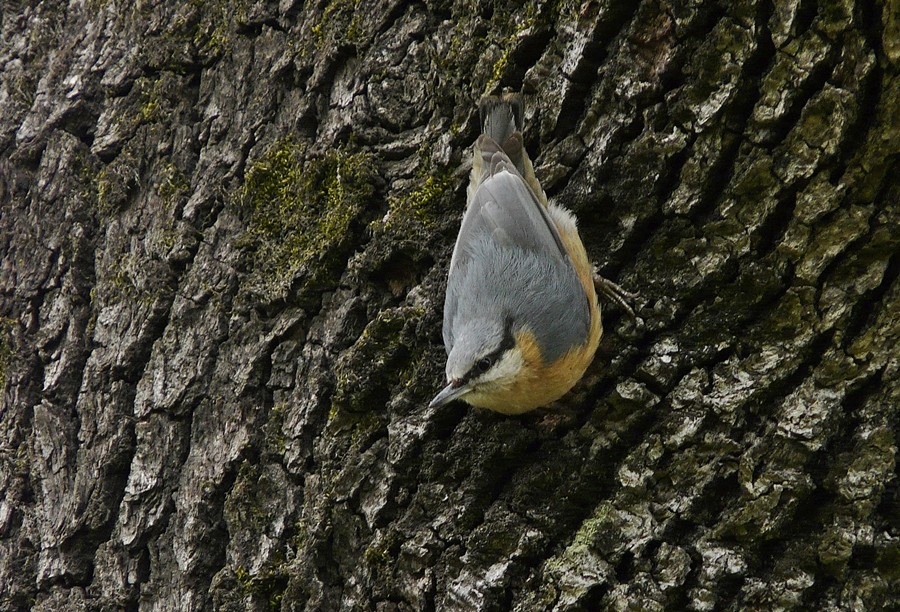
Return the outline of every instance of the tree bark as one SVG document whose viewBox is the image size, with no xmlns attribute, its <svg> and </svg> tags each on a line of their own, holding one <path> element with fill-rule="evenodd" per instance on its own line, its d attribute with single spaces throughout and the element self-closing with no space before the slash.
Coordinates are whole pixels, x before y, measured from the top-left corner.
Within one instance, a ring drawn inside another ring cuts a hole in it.
<svg viewBox="0 0 900 612">
<path fill-rule="evenodd" d="M 896 0 L 644 1 L 447 2 L 246 0 L 13 2 L 3 3 L 0 54 L 0 360 L 3 389 L 0 435 L 0 603 L 2 609 L 282 610 L 380 609 L 881 609 L 900 599 L 900 492 L 897 479 L 900 195 L 900 8 Z M 504 417 L 458 404 L 427 410 L 444 377 L 440 319 L 449 257 L 463 208 L 479 96 L 505 87 L 527 95 L 526 143 L 547 194 L 576 212 L 587 248 L 602 273 L 641 295 L 637 322 L 607 306 L 602 347 L 582 383 L 555 405 L 521 417 Z"/>
</svg>

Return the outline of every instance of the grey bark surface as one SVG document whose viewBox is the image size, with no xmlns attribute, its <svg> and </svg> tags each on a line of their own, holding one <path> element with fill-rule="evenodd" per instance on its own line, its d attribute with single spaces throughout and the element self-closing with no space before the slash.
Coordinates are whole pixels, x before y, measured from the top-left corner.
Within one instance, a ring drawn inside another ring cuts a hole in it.
<svg viewBox="0 0 900 612">
<path fill-rule="evenodd" d="M 895 0 L 629 2 L 452 2 L 239 0 L 11 2 L 0 8 L 0 301 L 0 609 L 283 610 L 882 609 L 900 599 L 900 490 L 897 479 L 900 195 L 900 7 Z M 522 417 L 503 417 L 456 404 L 432 411 L 425 407 L 442 382 L 441 312 L 444 278 L 465 199 L 466 161 L 477 132 L 477 99 L 504 86 L 527 94 L 527 145 L 547 193 L 576 212 L 587 248 L 602 273 L 641 295 L 638 322 L 606 307 L 604 340 L 584 380 L 556 405 Z"/>
</svg>

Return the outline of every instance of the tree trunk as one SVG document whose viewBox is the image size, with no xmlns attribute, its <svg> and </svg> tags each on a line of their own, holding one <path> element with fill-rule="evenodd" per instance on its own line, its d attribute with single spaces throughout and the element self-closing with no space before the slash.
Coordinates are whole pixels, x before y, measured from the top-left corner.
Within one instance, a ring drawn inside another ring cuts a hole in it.
<svg viewBox="0 0 900 612">
<path fill-rule="evenodd" d="M 0 426 L 0 604 L 3 609 L 283 610 L 308 609 L 879 609 L 900 598 L 900 492 L 897 479 L 900 195 L 900 7 L 896 0 L 553 2 L 256 1 L 5 1 L 0 50 L 0 360 L 4 390 Z M 608 306 L 601 349 L 583 381 L 556 405 L 519 417 L 504 417 L 456 403 L 433 411 L 425 407 L 444 381 L 440 315 L 449 257 L 462 212 L 479 96 L 508 86 L 526 92 L 526 143 L 547 193 L 573 210 L 599 271 L 640 295 L 637 322 Z"/>
</svg>

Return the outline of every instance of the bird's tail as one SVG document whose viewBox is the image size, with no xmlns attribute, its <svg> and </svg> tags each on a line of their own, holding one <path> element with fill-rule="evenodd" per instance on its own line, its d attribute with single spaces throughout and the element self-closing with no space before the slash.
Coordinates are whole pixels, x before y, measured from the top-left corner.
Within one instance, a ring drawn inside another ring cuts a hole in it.
<svg viewBox="0 0 900 612">
<path fill-rule="evenodd" d="M 479 103 L 479 111 L 483 133 L 502 147 L 509 137 L 518 132 L 521 133 L 523 129 L 523 101 L 520 93 L 507 93 L 500 96 L 484 96 Z"/>
<path fill-rule="evenodd" d="M 525 152 L 522 133 L 523 127 L 523 112 L 524 104 L 522 95 L 518 93 L 506 93 L 499 96 L 485 96 L 480 100 L 479 109 L 483 133 L 480 139 L 481 143 L 482 154 L 487 155 L 486 160 L 490 160 L 490 156 L 498 147 L 511 160 L 521 175 L 525 175 L 527 153 Z"/>
<path fill-rule="evenodd" d="M 486 96 L 481 99 L 479 105 L 479 112 L 482 128 L 482 134 L 476 142 L 472 176 L 470 187 L 471 195 L 481 182 L 492 173 L 494 155 L 501 151 L 512 163 L 541 203 L 547 205 L 547 199 L 535 175 L 532 163 L 525 149 L 522 135 L 524 107 L 523 96 L 519 93 L 505 93 L 500 96 Z"/>
</svg>

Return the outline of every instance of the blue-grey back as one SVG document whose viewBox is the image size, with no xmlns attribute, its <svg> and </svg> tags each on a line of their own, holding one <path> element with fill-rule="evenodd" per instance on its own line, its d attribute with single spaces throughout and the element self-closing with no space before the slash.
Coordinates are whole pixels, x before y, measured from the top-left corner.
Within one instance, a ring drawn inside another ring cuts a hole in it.
<svg viewBox="0 0 900 612">
<path fill-rule="evenodd" d="M 448 354 L 453 348 L 456 332 L 464 322 L 480 319 L 503 321 L 511 319 L 513 332 L 526 326 L 536 337 L 544 359 L 552 362 L 574 346 L 582 344 L 587 336 L 590 324 L 590 309 L 582 287 L 549 216 L 514 167 L 498 164 L 493 173 L 480 185 L 469 203 L 460 231 L 452 260 L 445 302 L 443 333 Z"/>
<path fill-rule="evenodd" d="M 573 347 L 584 343 L 588 335 L 590 324 L 590 312 L 587 299 L 572 266 L 566 261 L 513 245 L 498 246 L 486 233 L 469 243 L 474 255 L 466 263 L 455 271 L 448 287 L 444 317 L 444 339 L 448 353 L 453 349 L 454 329 L 460 328 L 463 322 L 478 319 L 509 321 L 513 332 L 527 327 L 535 336 L 545 362 L 555 361 Z"/>
</svg>

